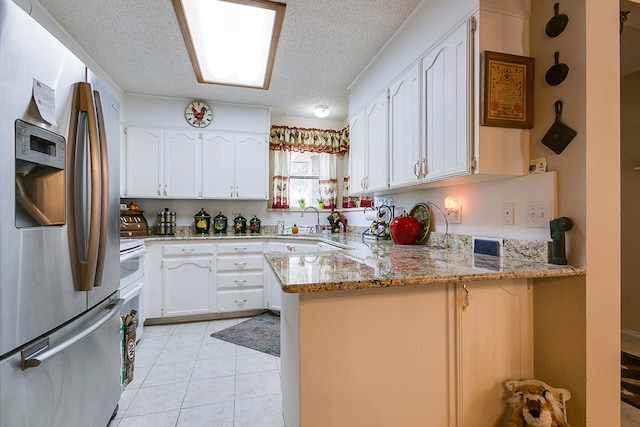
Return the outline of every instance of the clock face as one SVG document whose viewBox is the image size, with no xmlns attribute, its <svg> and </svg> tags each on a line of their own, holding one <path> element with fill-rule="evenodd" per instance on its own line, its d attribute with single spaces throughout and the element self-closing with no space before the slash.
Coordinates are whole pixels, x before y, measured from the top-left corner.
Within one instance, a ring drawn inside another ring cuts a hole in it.
<svg viewBox="0 0 640 427">
<path fill-rule="evenodd" d="M 212 109 L 206 103 L 199 101 L 194 101 L 187 106 L 185 112 L 185 118 L 190 125 L 196 127 L 200 128 L 208 126 L 211 123 L 213 114 Z"/>
</svg>

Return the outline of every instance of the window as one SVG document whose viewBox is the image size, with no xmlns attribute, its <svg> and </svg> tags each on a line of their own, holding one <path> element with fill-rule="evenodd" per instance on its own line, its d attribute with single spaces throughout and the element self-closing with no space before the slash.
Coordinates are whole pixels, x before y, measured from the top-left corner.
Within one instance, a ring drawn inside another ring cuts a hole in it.
<svg viewBox="0 0 640 427">
<path fill-rule="evenodd" d="M 298 208 L 301 199 L 305 199 L 305 204 L 316 205 L 321 200 L 325 209 L 338 208 L 341 198 L 348 197 L 348 194 L 342 194 L 344 189 L 348 189 L 348 175 L 345 170 L 348 163 L 345 158 L 349 149 L 348 127 L 339 131 L 289 127 L 272 125 L 270 137 L 270 173 L 272 177 L 271 204 L 272 208 Z"/>
<path fill-rule="evenodd" d="M 307 204 L 314 204 L 320 197 L 319 188 L 319 153 L 307 152 L 302 153 L 298 152 L 291 153 L 290 174 L 290 199 L 294 206 L 303 198 Z"/>
</svg>

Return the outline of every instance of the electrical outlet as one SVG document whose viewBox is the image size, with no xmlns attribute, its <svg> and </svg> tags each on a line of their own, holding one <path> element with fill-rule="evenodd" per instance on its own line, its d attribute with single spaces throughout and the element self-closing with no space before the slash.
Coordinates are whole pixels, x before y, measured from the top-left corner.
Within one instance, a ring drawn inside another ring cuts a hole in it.
<svg viewBox="0 0 640 427">
<path fill-rule="evenodd" d="M 446 217 L 449 224 L 461 224 L 462 220 L 461 219 L 461 205 L 458 205 L 456 208 L 452 209 L 446 209 L 445 207 Z"/>
<path fill-rule="evenodd" d="M 526 204 L 526 227 L 539 228 L 549 228 L 550 214 L 550 202 L 531 202 Z"/>
<path fill-rule="evenodd" d="M 505 225 L 513 225 L 514 223 L 514 203 L 512 202 L 505 202 L 503 203 L 502 214 L 502 224 Z"/>
</svg>

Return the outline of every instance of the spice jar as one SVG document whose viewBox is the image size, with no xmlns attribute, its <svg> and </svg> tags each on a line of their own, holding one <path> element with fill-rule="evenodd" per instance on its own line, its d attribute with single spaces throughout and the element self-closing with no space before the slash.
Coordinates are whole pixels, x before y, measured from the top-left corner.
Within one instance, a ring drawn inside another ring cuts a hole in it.
<svg viewBox="0 0 640 427">
<path fill-rule="evenodd" d="M 201 234 L 209 234 L 211 216 L 203 209 L 202 207 L 199 212 L 194 216 L 196 233 Z"/>
<path fill-rule="evenodd" d="M 259 234 L 261 230 L 261 221 L 255 214 L 254 216 L 250 221 L 250 230 L 251 234 Z"/>
<path fill-rule="evenodd" d="M 213 218 L 214 222 L 213 226 L 214 228 L 214 233 L 217 234 L 226 234 L 227 230 L 227 217 L 220 212 L 218 212 L 220 213 Z"/>
<path fill-rule="evenodd" d="M 237 234 L 246 233 L 247 221 L 245 217 L 244 218 L 241 214 L 237 214 L 239 215 L 234 219 L 234 230 L 235 234 Z"/>
</svg>

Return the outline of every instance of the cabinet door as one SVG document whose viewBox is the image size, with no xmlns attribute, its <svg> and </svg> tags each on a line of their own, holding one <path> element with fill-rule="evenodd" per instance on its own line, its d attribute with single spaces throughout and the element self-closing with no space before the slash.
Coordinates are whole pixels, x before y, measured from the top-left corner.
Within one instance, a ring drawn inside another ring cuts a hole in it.
<svg viewBox="0 0 640 427">
<path fill-rule="evenodd" d="M 279 312 L 281 311 L 282 291 L 281 287 L 273 271 L 269 266 L 265 266 L 265 270 L 264 274 L 265 278 L 265 292 L 267 299 L 267 303 L 266 307 L 270 310 Z"/>
<path fill-rule="evenodd" d="M 367 172 L 365 182 L 367 192 L 371 192 L 381 190 L 388 188 L 388 91 L 384 91 L 373 101 L 366 107 L 365 111 L 367 147 L 368 156 L 367 165 Z"/>
<path fill-rule="evenodd" d="M 417 63 L 389 87 L 389 132 L 390 138 L 389 143 L 390 163 L 389 180 L 391 188 L 395 188 L 415 184 L 420 180 L 423 163 L 423 151 L 421 147 L 419 112 L 420 106 L 419 64 Z"/>
<path fill-rule="evenodd" d="M 201 157 L 201 135 L 198 131 L 170 130 L 166 130 L 165 135 L 164 174 L 163 197 L 170 198 L 180 198 L 189 199 L 201 197 L 201 174 L 200 169 L 201 165 L 200 161 Z"/>
<path fill-rule="evenodd" d="M 212 257 L 180 257 L 170 259 L 164 258 L 163 263 L 163 317 L 171 316 L 190 315 L 209 313 L 211 309 L 216 307 L 215 298 L 215 292 L 213 285 Z"/>
<path fill-rule="evenodd" d="M 240 199 L 263 200 L 267 200 L 269 188 L 268 183 L 268 164 L 269 158 L 267 136 L 262 134 L 238 134 L 234 143 L 235 173 L 234 198 Z"/>
<path fill-rule="evenodd" d="M 466 21 L 449 36 L 427 54 L 422 60 L 425 115 L 425 127 L 427 154 L 426 180 L 430 181 L 452 176 L 467 174 L 470 170 L 470 155 L 471 127 L 469 123 L 469 111 L 471 99 L 470 86 L 471 78 L 469 29 Z"/>
<path fill-rule="evenodd" d="M 365 186 L 367 155 L 364 120 L 364 109 L 350 119 L 350 150 L 349 154 L 350 172 L 350 194 L 356 195 L 365 193 Z"/>
<path fill-rule="evenodd" d="M 468 427 L 506 424 L 505 410 L 508 406 L 507 399 L 509 394 L 503 389 L 503 382 L 508 379 L 533 378 L 533 360 L 531 304 L 531 292 L 526 279 L 468 283 L 458 287 L 459 303 L 461 353 L 459 375 L 461 387 L 459 403 L 462 416 L 461 426 Z M 482 408 L 483 417 L 478 417 L 478 408 Z"/>
<path fill-rule="evenodd" d="M 233 146 L 233 134 L 222 132 L 207 131 L 203 132 L 202 149 L 202 197 L 214 199 L 228 199 L 233 197 L 234 183 L 233 179 L 234 167 L 232 162 Z"/>
<path fill-rule="evenodd" d="M 126 127 L 125 157 L 124 157 L 126 173 L 125 196 L 129 197 L 162 198 L 162 189 L 163 175 L 161 166 L 163 161 L 163 133 L 162 129 L 150 128 Z"/>
</svg>

